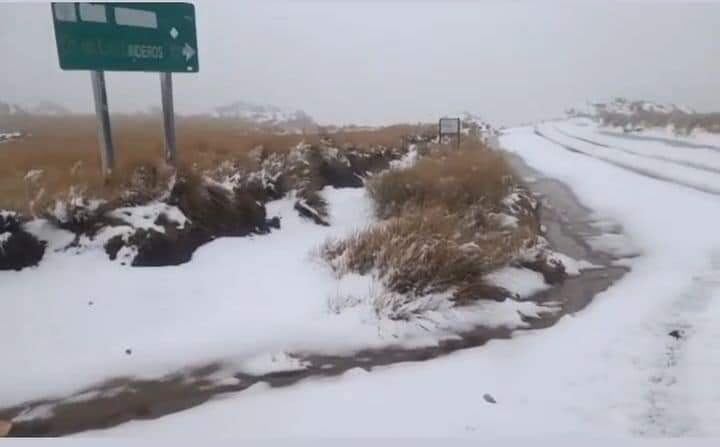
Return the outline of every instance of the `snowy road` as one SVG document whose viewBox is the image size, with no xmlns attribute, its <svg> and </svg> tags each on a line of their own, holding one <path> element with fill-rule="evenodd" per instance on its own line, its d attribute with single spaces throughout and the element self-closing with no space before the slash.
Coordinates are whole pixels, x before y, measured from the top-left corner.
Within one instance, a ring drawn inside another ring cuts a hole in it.
<svg viewBox="0 0 720 447">
<path fill-rule="evenodd" d="M 565 136 L 561 146 L 535 134 L 532 128 L 511 129 L 500 139 L 503 146 L 522 157 L 531 167 L 572 187 L 581 201 L 597 213 L 598 222 L 618 222 L 641 254 L 628 262 L 633 270 L 579 314 L 565 317 L 552 328 L 490 343 L 429 362 L 400 364 L 367 372 L 356 368 L 337 378 L 310 379 L 289 388 L 271 389 L 260 383 L 241 393 L 156 420 L 130 423 L 105 431 L 84 434 L 94 436 L 230 436 L 234 437 L 331 436 L 462 436 L 477 437 L 540 435 L 574 433 L 605 435 L 679 436 L 720 436 L 720 390 L 715 383 L 720 374 L 720 255 L 720 199 L 709 191 L 720 184 L 720 175 L 700 169 L 692 184 L 688 184 L 686 166 L 612 150 Z M 663 156 L 692 162 L 688 149 L 650 141 L 647 147 Z M 610 249 L 613 240 L 596 240 Z"/>
</svg>

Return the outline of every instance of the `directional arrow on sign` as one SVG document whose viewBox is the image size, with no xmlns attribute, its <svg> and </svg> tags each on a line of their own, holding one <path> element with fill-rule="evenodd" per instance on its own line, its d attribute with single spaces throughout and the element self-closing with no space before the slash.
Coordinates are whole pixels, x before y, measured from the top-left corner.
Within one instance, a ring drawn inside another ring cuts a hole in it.
<svg viewBox="0 0 720 447">
<path fill-rule="evenodd" d="M 194 49 L 188 44 L 186 43 L 182 49 L 182 53 L 185 57 L 186 58 L 186 62 L 190 60 L 196 53 Z"/>
</svg>

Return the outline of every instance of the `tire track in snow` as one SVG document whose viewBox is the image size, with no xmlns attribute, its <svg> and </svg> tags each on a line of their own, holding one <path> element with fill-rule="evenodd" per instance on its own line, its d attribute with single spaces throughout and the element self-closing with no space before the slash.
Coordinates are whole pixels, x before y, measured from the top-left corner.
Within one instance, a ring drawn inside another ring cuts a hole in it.
<svg viewBox="0 0 720 447">
<path fill-rule="evenodd" d="M 676 147 L 691 149 L 707 149 L 720 152 L 720 147 L 709 144 L 698 143 L 678 140 L 670 138 L 658 136 L 645 135 L 631 134 L 632 133 L 624 134 L 626 133 L 621 134 L 606 130 L 601 130 L 600 133 L 609 136 L 616 137 L 620 136 L 624 138 L 633 139 L 643 141 L 648 141 L 664 143 Z"/>
<path fill-rule="evenodd" d="M 720 377 L 720 363 L 716 367 L 715 374 L 705 374 L 705 386 L 695 384 L 698 379 L 693 376 L 697 367 L 688 353 L 694 344 L 702 343 L 704 339 L 715 337 L 720 338 L 720 329 L 712 319 L 701 328 L 696 324 L 713 304 L 713 299 L 720 287 L 720 251 L 710 258 L 709 272 L 693 277 L 687 291 L 680 296 L 643 330 L 653 338 L 665 340 L 656 354 L 648 360 L 646 351 L 635 356 L 635 363 L 648 371 L 643 405 L 634 431 L 636 435 L 654 437 L 700 436 L 709 434 L 703 432 L 701 427 L 713 426 L 701 423 L 701 418 L 706 407 L 698 403 L 699 396 L 693 394 L 693 387 L 705 393 L 716 388 L 716 381 L 706 377 Z M 544 134 L 537 127 L 534 134 L 569 151 L 590 157 L 623 169 L 658 180 L 714 194 L 719 192 L 687 184 L 674 179 L 623 164 L 619 162 L 592 155 L 560 142 Z M 669 334 L 675 330 L 680 335 L 677 339 Z M 699 353 L 705 354 L 706 350 L 700 348 Z M 703 330 L 712 334 L 698 334 Z M 720 402 L 720 392 L 715 398 Z"/>
<path fill-rule="evenodd" d="M 640 419 L 636 434 L 655 437 L 697 436 L 708 435 L 702 432 L 699 418 L 702 414 L 702 408 L 696 408 L 697 396 L 692 396 L 692 387 L 697 385 L 692 374 L 697 366 L 687 351 L 693 344 L 702 342 L 696 322 L 704 315 L 713 303 L 713 298 L 720 284 L 720 254 L 716 254 L 711 260 L 711 272 L 693 277 L 691 286 L 663 313 L 667 316 L 660 319 L 648 329 L 654 337 L 664 337 L 668 340 L 649 366 L 651 373 L 648 378 L 648 389 L 646 395 L 646 408 Z M 710 391 L 716 383 L 712 382 L 707 384 Z M 720 377 L 720 370 L 715 373 L 709 376 Z M 677 331 L 676 336 L 672 336 L 673 331 Z"/>
<path fill-rule="evenodd" d="M 657 160 L 689 168 L 696 169 L 716 174 L 720 174 L 720 169 L 714 168 L 688 161 L 684 161 L 660 155 L 650 155 L 641 153 L 628 149 L 617 146 L 613 146 L 575 135 L 561 129 L 553 125 L 553 129 L 559 133 L 573 139 L 600 147 L 621 152 L 638 157 Z"/>
<path fill-rule="evenodd" d="M 663 175 L 651 170 L 648 170 L 633 166 L 630 166 L 614 160 L 589 154 L 585 152 L 563 143 L 545 134 L 537 128 L 534 128 L 534 134 L 552 143 L 557 146 L 574 153 L 586 156 L 634 173 L 657 180 L 673 184 L 709 194 L 720 195 L 720 190 L 681 181 L 667 175 Z"/>
</svg>

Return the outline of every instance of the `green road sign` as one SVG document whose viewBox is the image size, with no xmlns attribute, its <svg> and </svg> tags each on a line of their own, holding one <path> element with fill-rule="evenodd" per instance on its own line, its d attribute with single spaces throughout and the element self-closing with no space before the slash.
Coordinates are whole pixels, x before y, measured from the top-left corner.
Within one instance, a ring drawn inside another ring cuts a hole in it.
<svg viewBox="0 0 720 447">
<path fill-rule="evenodd" d="M 155 72 L 199 72 L 194 5 L 187 3 L 52 3 L 52 9 L 57 48 L 61 68 L 65 70 L 144 71 Z"/>
</svg>

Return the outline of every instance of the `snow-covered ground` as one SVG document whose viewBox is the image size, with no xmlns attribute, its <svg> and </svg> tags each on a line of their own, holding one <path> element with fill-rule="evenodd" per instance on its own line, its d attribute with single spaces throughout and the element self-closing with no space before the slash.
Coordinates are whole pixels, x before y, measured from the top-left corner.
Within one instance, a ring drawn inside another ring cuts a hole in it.
<svg viewBox="0 0 720 447">
<path fill-rule="evenodd" d="M 626 134 L 614 132 L 604 129 L 600 130 L 587 119 L 576 119 L 551 124 L 556 130 L 568 137 L 573 137 L 607 149 L 612 148 L 631 154 L 653 159 L 671 162 L 713 172 L 720 173 L 720 138 L 717 139 L 718 148 L 714 149 L 707 147 L 683 146 L 684 142 L 674 139 L 675 147 L 668 148 L 668 144 L 661 141 L 649 141 L 644 138 L 638 138 L 638 134 Z"/>
<path fill-rule="evenodd" d="M 13 131 L 15 132 L 4 131 L 0 128 L 0 143 L 6 142 L 14 139 L 22 137 L 22 133 L 21 132 Z"/>
<path fill-rule="evenodd" d="M 641 145 L 629 138 L 619 142 L 615 141 L 610 142 L 606 140 L 620 137 L 609 137 L 594 131 L 589 135 L 584 131 L 584 137 L 577 138 L 577 129 L 582 129 L 582 126 L 563 123 L 548 122 L 537 125 L 535 131 L 547 140 L 609 163 L 666 181 L 670 181 L 705 192 L 720 194 L 720 152 L 708 150 L 701 152 L 697 149 L 674 147 L 661 142 L 645 142 Z"/>
<path fill-rule="evenodd" d="M 368 371 L 357 369 L 333 379 L 310 379 L 288 388 L 270 389 L 263 384 L 192 409 L 153 421 L 132 422 L 107 431 L 86 433 L 91 436 L 260 437 L 313 436 L 329 437 L 440 436 L 482 437 L 552 435 L 645 436 L 720 435 L 720 323 L 720 234 L 717 230 L 720 208 L 717 196 L 646 175 L 582 152 L 572 152 L 535 134 L 533 128 L 520 128 L 507 131 L 501 139 L 503 146 L 522 157 L 532 167 L 571 186 L 581 201 L 602 217 L 618 221 L 641 254 L 631 261 L 632 271 L 577 315 L 564 317 L 557 325 L 426 362 L 402 364 Z M 668 334 L 678 329 L 680 339 Z"/>
<path fill-rule="evenodd" d="M 3 342 L 0 376 L 0 409 L 38 398 L 65 397 L 106 379 L 125 376 L 152 378 L 213 362 L 223 363 L 227 377 L 238 371 L 254 374 L 276 370 L 303 368 L 288 352 L 351 354 L 354 350 L 391 345 L 431 345 L 459 330 L 481 323 L 488 326 L 523 326 L 520 313 L 534 315 L 547 308 L 522 300 L 524 292 L 542 287 L 542 279 L 535 276 L 516 283 L 521 300 L 489 301 L 453 310 L 444 296 L 430 297 L 439 303 L 438 308 L 425 313 L 421 322 L 395 322 L 379 316 L 371 302 L 383 286 L 371 276 L 347 275 L 340 279 L 313 254 L 327 238 L 343 236 L 372 223 L 371 204 L 363 189 L 325 189 L 322 193 L 329 203 L 331 227 L 320 226 L 298 216 L 292 196 L 268 204 L 268 215 L 281 217 L 281 228 L 267 235 L 238 238 L 220 238 L 198 249 L 190 263 L 175 267 L 135 268 L 109 261 L 101 246 L 113 234 L 101 234 L 93 241 L 83 240 L 80 249 L 57 251 L 71 242 L 73 234 L 52 228 L 46 221 L 31 221 L 28 230 L 51 243 L 39 267 L 16 272 L 0 272 L 0 338 Z M 114 216 L 138 227 L 151 226 L 160 210 L 182 225 L 184 217 L 177 209 L 158 203 L 150 206 L 116 210 Z M 394 168 L 411 165 L 416 155 L 414 151 Z M 110 232 L 124 231 L 121 225 Z"/>
<path fill-rule="evenodd" d="M 714 148 L 720 151 L 720 134 L 706 131 L 702 129 L 696 129 L 689 135 L 678 135 L 672 127 L 672 125 L 664 128 L 645 128 L 632 134 L 639 137 L 643 137 L 651 139 L 657 139 L 666 140 L 669 142 L 677 142 Z M 621 129 L 609 128 L 606 130 L 610 133 L 614 133 L 620 136 L 624 135 Z"/>
</svg>

